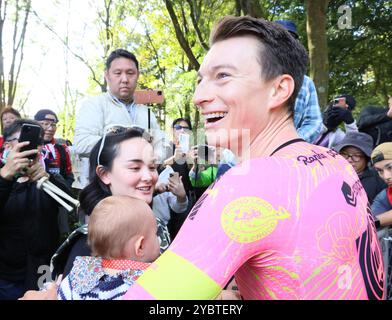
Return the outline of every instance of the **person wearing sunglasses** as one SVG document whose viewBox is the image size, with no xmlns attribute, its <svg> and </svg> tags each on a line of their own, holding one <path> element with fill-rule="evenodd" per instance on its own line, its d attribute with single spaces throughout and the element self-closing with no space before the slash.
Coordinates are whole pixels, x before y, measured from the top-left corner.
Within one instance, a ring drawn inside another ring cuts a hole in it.
<svg viewBox="0 0 392 320">
<path fill-rule="evenodd" d="M 29 142 L 18 142 L 24 124 L 39 125 L 36 121 L 20 119 L 4 130 L 5 146 L 0 173 L 0 248 L 0 300 L 8 299 L 15 300 L 23 295 L 26 290 L 38 289 L 38 281 L 41 275 L 40 266 L 49 265 L 51 256 L 54 254 L 60 243 L 58 224 L 59 204 L 43 190 L 37 188 L 37 181 L 43 177 L 49 177 L 49 181 L 63 190 L 67 190 L 67 186 L 63 178 L 59 175 L 53 174 L 49 175 L 45 170 L 40 154 L 41 144 L 37 149 L 21 151 L 22 147 L 26 146 Z M 41 130 L 41 140 L 43 137 L 43 130 Z M 30 159 L 31 155 L 37 155 Z"/>
<path fill-rule="evenodd" d="M 157 161 L 162 163 L 164 148 L 164 135 L 160 129 L 156 118 L 153 112 L 144 105 L 137 104 L 134 100 L 134 94 L 139 76 L 139 62 L 133 53 L 123 49 L 117 49 L 110 53 L 106 61 L 104 74 L 108 90 L 98 96 L 87 99 L 82 104 L 76 118 L 74 141 L 73 147 L 75 154 L 79 157 L 84 169 L 81 170 L 80 187 L 82 188 L 88 183 L 88 179 L 84 176 L 88 171 L 88 158 L 91 151 L 95 144 L 103 137 L 105 128 L 118 124 L 128 127 L 135 125 L 150 131 L 153 137 L 154 150 L 158 157 Z"/>
</svg>

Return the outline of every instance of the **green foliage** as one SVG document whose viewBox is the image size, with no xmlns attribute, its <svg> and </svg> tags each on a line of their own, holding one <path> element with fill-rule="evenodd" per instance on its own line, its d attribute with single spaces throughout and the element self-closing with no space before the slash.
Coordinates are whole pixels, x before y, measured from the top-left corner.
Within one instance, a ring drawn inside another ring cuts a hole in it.
<svg viewBox="0 0 392 320">
<path fill-rule="evenodd" d="M 330 97 L 339 93 L 349 93 L 357 98 L 357 113 L 365 105 L 386 105 L 388 94 L 392 95 L 392 80 L 390 76 L 392 71 L 392 53 L 390 49 L 392 45 L 392 31 L 390 27 L 392 22 L 392 1 L 374 1 L 363 0 L 359 1 L 336 1 L 331 3 L 328 14 L 329 20 L 328 28 L 330 67 Z M 337 23 L 339 16 L 338 7 L 343 4 L 349 5 L 352 9 L 352 29 L 346 29 L 342 30 L 337 27 Z"/>
<path fill-rule="evenodd" d="M 193 122 L 198 121 L 198 113 L 192 102 L 196 76 L 196 71 L 178 41 L 173 23 L 167 10 L 165 3 L 169 1 L 172 6 L 178 20 L 180 30 L 197 61 L 201 63 L 208 47 L 208 39 L 212 27 L 219 18 L 229 14 L 234 15 L 238 13 L 235 0 L 124 0 L 113 1 L 110 10 L 110 20 L 109 29 L 105 28 L 102 17 L 106 16 L 103 3 L 109 4 L 108 0 L 100 0 L 97 9 L 96 29 L 97 33 L 97 55 L 88 59 L 99 77 L 103 82 L 104 59 L 111 50 L 122 47 L 134 52 L 139 59 L 141 71 L 138 87 L 164 90 L 165 102 L 163 106 L 152 106 L 154 111 L 162 116 L 162 127 L 168 126 L 174 118 L 185 116 L 191 117 Z M 392 94 L 392 49 L 392 20 L 392 1 L 370 0 L 330 1 L 327 16 L 327 32 L 330 67 L 329 86 L 329 99 L 339 93 L 351 93 L 358 100 L 357 114 L 364 105 L 373 104 L 386 104 L 387 96 Z M 307 47 L 306 14 L 302 0 L 289 0 L 275 1 L 259 0 L 264 17 L 269 20 L 288 19 L 296 23 L 301 42 Z M 337 24 L 342 15 L 338 10 L 341 5 L 348 5 L 352 11 L 352 29 L 340 29 Z M 101 91 L 96 82 L 91 81 L 87 94 L 97 94 Z M 74 118 L 69 114 L 70 126 L 64 132 L 65 136 L 72 131 Z"/>
</svg>

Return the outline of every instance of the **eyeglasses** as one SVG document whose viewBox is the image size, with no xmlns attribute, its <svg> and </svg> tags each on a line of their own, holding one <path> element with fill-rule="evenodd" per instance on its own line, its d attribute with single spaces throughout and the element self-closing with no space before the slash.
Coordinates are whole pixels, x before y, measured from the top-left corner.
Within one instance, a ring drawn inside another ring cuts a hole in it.
<svg viewBox="0 0 392 320">
<path fill-rule="evenodd" d="M 360 161 L 363 157 L 363 155 L 361 154 L 348 154 L 343 152 L 339 154 L 344 157 L 344 158 L 348 160 L 350 157 L 352 160 L 352 161 L 356 162 Z"/>
<path fill-rule="evenodd" d="M 186 130 L 190 130 L 190 128 L 186 126 L 176 125 L 175 124 L 174 129 L 178 131 L 182 129 Z"/>
<path fill-rule="evenodd" d="M 58 128 L 57 127 L 57 123 L 53 122 L 40 122 L 40 125 L 45 129 L 49 129 L 51 127 L 54 129 Z"/>
<path fill-rule="evenodd" d="M 132 131 L 135 133 L 135 137 L 139 136 L 143 138 L 150 143 L 152 142 L 152 136 L 144 129 L 140 127 L 136 126 L 126 127 L 119 125 L 111 125 L 113 126 L 107 128 L 102 139 L 97 157 L 97 164 L 100 165 L 100 157 L 105 144 L 106 137 L 108 136 L 112 136 L 124 134 Z"/>
</svg>

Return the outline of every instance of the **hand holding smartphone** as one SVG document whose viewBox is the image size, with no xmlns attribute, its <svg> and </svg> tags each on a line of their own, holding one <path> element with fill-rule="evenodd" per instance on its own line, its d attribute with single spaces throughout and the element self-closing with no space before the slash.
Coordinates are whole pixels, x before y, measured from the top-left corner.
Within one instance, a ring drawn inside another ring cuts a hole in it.
<svg viewBox="0 0 392 320">
<path fill-rule="evenodd" d="M 20 136 L 19 138 L 19 142 L 30 141 L 29 145 L 25 146 L 20 149 L 20 152 L 36 149 L 37 149 L 40 141 L 41 132 L 42 128 L 38 125 L 30 124 L 26 124 L 26 123 L 22 125 Z M 38 154 L 34 154 L 27 157 L 30 159 L 35 159 L 37 155 Z"/>
<path fill-rule="evenodd" d="M 190 138 L 189 134 L 185 133 L 180 133 L 178 137 L 179 142 L 179 146 L 180 146 L 182 152 L 187 153 L 189 151 L 190 147 L 189 142 Z"/>
</svg>

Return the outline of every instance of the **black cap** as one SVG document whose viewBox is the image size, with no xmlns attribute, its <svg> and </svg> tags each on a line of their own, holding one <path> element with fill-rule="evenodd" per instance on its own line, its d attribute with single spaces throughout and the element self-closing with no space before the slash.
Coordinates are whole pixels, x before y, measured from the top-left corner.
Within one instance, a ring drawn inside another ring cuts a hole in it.
<svg viewBox="0 0 392 320">
<path fill-rule="evenodd" d="M 43 120 L 53 121 L 53 119 L 47 118 L 45 117 L 48 115 L 52 115 L 54 116 L 56 120 L 55 121 L 57 124 L 58 120 L 57 116 L 52 110 L 48 109 L 41 109 L 35 114 L 34 119 L 34 120 L 39 121 L 45 121 Z"/>
</svg>

